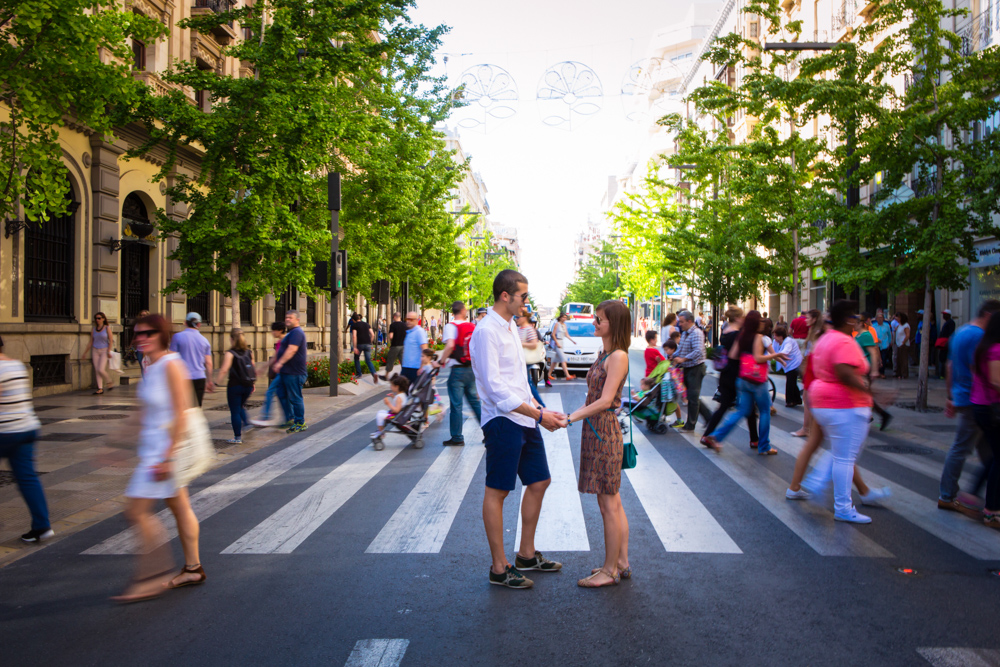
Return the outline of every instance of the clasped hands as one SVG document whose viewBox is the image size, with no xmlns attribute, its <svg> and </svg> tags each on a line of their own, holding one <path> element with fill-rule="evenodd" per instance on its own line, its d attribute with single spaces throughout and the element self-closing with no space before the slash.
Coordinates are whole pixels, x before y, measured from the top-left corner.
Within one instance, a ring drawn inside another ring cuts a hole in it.
<svg viewBox="0 0 1000 667">
<path fill-rule="evenodd" d="M 561 428 L 566 428 L 568 424 L 567 414 L 561 412 L 544 409 L 543 410 L 541 422 L 541 426 L 552 432 Z"/>
</svg>

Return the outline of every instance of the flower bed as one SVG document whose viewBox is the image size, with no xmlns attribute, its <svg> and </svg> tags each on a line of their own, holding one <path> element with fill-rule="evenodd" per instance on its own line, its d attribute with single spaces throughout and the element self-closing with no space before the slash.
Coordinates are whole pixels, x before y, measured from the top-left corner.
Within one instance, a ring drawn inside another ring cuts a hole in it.
<svg viewBox="0 0 1000 667">
<path fill-rule="evenodd" d="M 330 386 L 330 362 L 328 356 L 310 358 L 307 362 L 307 376 L 306 387 L 317 387 Z M 350 382 L 358 383 L 354 377 L 355 369 L 353 355 L 339 363 L 338 370 L 338 384 Z M 374 349 L 372 353 L 372 363 L 377 372 L 384 366 L 388 349 L 385 345 Z M 367 367 L 362 354 L 361 359 L 362 373 L 367 372 Z"/>
</svg>

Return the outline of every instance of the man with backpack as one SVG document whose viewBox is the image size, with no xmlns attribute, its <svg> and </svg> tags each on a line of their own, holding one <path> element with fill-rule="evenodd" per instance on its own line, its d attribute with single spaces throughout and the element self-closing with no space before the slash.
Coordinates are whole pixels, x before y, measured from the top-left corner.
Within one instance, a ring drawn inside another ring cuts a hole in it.
<svg viewBox="0 0 1000 667">
<path fill-rule="evenodd" d="M 461 446 L 465 445 L 462 431 L 463 423 L 463 394 L 481 424 L 481 408 L 469 351 L 469 342 L 476 325 L 468 320 L 468 311 L 463 301 L 455 301 L 452 306 L 453 320 L 445 325 L 443 332 L 444 347 L 438 363 L 451 369 L 447 383 L 450 406 L 450 439 L 444 442 L 444 446 Z"/>
</svg>

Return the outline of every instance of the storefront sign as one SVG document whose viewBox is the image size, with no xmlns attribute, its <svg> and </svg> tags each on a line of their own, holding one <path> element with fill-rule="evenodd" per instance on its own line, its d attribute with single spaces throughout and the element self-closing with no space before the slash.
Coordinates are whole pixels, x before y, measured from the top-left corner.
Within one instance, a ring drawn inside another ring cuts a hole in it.
<svg viewBox="0 0 1000 667">
<path fill-rule="evenodd" d="M 1000 239 L 996 238 L 980 242 L 974 246 L 978 254 L 978 259 L 969 266 L 974 267 L 980 267 L 995 266 L 1000 264 Z"/>
</svg>

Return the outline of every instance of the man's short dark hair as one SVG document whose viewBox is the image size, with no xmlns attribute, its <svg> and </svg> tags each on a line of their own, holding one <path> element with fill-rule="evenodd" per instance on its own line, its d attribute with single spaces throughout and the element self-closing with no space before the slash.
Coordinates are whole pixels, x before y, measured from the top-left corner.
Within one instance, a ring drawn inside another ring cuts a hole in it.
<svg viewBox="0 0 1000 667">
<path fill-rule="evenodd" d="M 508 269 L 498 273 L 494 280 L 492 288 L 494 301 L 499 302 L 502 294 L 507 293 L 512 296 L 516 293 L 518 283 L 528 284 L 527 279 L 521 273 Z"/>
<path fill-rule="evenodd" d="M 270 328 L 273 331 L 278 331 L 285 332 L 286 327 L 283 321 L 279 322 L 280 321 L 276 321 L 271 323 Z"/>
<path fill-rule="evenodd" d="M 454 301 L 451 307 L 452 315 L 458 315 L 465 309 L 465 305 L 463 301 Z"/>
<path fill-rule="evenodd" d="M 1000 300 L 994 299 L 986 299 L 981 305 L 978 311 L 978 317 L 984 317 L 1000 311 Z"/>
<path fill-rule="evenodd" d="M 867 311 L 862 311 L 860 314 L 860 318 L 863 320 L 867 321 L 871 319 L 871 314 Z"/>
</svg>

